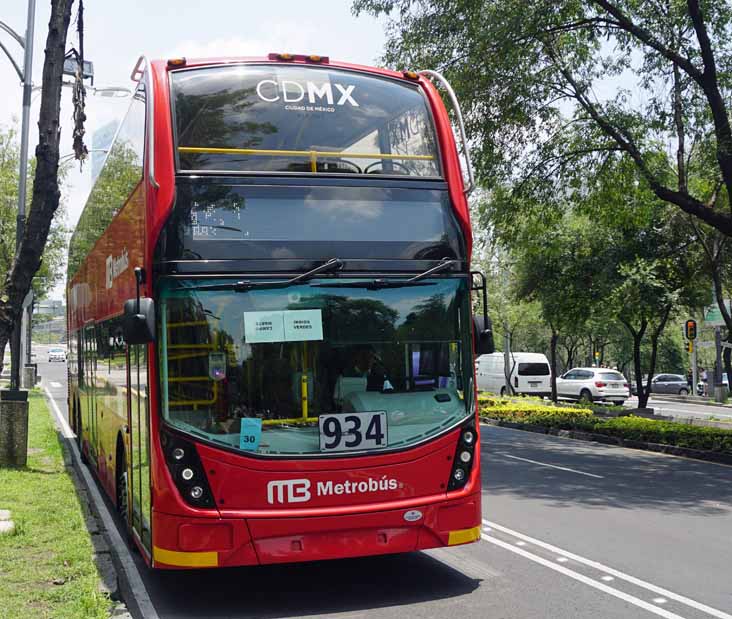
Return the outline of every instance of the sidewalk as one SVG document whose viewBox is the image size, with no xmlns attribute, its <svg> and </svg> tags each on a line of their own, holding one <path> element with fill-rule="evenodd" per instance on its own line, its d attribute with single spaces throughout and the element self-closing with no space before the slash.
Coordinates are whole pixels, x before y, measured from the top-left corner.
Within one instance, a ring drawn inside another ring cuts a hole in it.
<svg viewBox="0 0 732 619">
<path fill-rule="evenodd" d="M 98 530 L 72 470 L 66 466 L 60 441 L 45 400 L 39 391 L 30 391 L 29 396 L 29 450 L 27 467 L 18 469 L 0 469 L 0 509 L 10 510 L 15 527 L 13 531 L 0 537 L 0 613 L 3 619 L 51 618 L 108 619 L 113 605 L 100 575 L 103 539 L 93 533 Z"/>
</svg>

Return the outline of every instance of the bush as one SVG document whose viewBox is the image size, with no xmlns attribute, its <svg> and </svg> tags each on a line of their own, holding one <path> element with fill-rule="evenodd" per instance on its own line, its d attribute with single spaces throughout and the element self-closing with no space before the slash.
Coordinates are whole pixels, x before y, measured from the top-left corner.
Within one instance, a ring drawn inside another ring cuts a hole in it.
<svg viewBox="0 0 732 619">
<path fill-rule="evenodd" d="M 559 429 L 584 431 L 616 437 L 621 439 L 663 444 L 698 450 L 732 453 L 732 430 L 708 427 L 701 427 L 680 423 L 649 419 L 631 416 L 606 419 L 599 419 L 594 416 L 592 410 L 586 408 L 553 406 L 526 399 L 484 398 L 479 400 L 482 416 L 508 422 Z"/>
<path fill-rule="evenodd" d="M 499 398 L 499 399 L 481 400 L 481 415 L 504 421 L 564 429 L 591 426 L 594 418 L 592 411 L 588 409 L 576 408 L 571 409 L 549 405 L 536 398 L 516 399 Z"/>
<path fill-rule="evenodd" d="M 594 431 L 604 434 L 634 440 L 678 446 L 692 449 L 732 453 L 732 431 L 718 428 L 692 426 L 687 424 L 655 420 L 630 416 L 621 418 L 616 418 L 597 423 Z"/>
</svg>

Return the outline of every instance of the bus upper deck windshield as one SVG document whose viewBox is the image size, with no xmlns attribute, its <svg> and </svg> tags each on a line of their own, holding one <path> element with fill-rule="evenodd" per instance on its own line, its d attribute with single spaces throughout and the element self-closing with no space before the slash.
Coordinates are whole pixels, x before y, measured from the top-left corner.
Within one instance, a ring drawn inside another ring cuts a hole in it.
<svg viewBox="0 0 732 619">
<path fill-rule="evenodd" d="M 432 121 L 425 98 L 417 86 L 391 79 L 324 67 L 284 65 L 248 65 L 244 64 L 175 71 L 171 73 L 171 82 L 178 171 L 184 172 L 216 171 L 220 172 L 335 173 L 440 177 L 441 171 Z"/>
</svg>

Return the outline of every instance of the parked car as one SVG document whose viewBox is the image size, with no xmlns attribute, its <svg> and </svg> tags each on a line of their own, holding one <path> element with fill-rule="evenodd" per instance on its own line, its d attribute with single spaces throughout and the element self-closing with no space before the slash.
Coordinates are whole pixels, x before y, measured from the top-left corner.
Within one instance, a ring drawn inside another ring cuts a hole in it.
<svg viewBox="0 0 732 619">
<path fill-rule="evenodd" d="M 587 368 L 574 368 L 557 378 L 557 392 L 559 397 L 578 400 L 593 401 L 607 401 L 621 406 L 630 395 L 630 385 L 624 376 L 619 372 L 611 369 L 586 367 Z"/>
<path fill-rule="evenodd" d="M 656 374 L 651 381 L 650 393 L 661 394 L 688 395 L 690 390 L 686 377 L 676 374 Z M 633 395 L 637 395 L 637 387 L 634 381 L 631 386 L 631 391 Z M 642 380 L 644 389 L 647 383 L 647 376 L 644 376 Z"/>
<path fill-rule="evenodd" d="M 510 367 L 509 380 L 515 393 L 528 395 L 547 396 L 551 395 L 551 373 L 548 359 L 544 354 L 527 352 L 512 352 L 510 356 Z M 505 395 L 506 391 L 506 383 L 504 353 L 499 352 L 479 356 L 476 360 L 476 378 L 479 391 L 487 391 L 498 394 Z"/>
<path fill-rule="evenodd" d="M 708 394 L 713 394 L 714 380 L 712 371 L 709 372 L 708 390 Z M 722 381 L 724 385 L 729 392 L 729 382 L 728 378 L 727 373 L 722 373 Z M 703 395 L 703 382 L 699 381 L 697 384 L 697 395 Z"/>
<path fill-rule="evenodd" d="M 53 362 L 57 361 L 64 362 L 66 361 L 66 351 L 62 348 L 50 348 L 48 354 L 48 362 Z"/>
</svg>

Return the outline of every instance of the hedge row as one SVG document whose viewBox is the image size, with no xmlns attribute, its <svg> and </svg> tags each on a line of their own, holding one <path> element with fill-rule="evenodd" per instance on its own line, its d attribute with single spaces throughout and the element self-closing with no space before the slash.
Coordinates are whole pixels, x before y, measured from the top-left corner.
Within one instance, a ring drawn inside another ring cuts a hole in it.
<svg viewBox="0 0 732 619">
<path fill-rule="evenodd" d="M 656 420 L 631 416 L 606 419 L 599 419 L 593 416 L 592 411 L 585 409 L 571 409 L 520 401 L 499 401 L 491 402 L 481 399 L 481 415 L 502 421 L 566 430 L 575 430 L 611 436 L 624 439 L 675 446 L 684 448 L 732 454 L 732 430 L 694 426 L 681 423 Z"/>
</svg>

